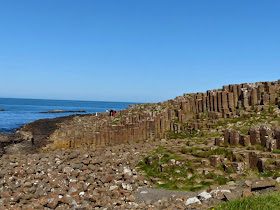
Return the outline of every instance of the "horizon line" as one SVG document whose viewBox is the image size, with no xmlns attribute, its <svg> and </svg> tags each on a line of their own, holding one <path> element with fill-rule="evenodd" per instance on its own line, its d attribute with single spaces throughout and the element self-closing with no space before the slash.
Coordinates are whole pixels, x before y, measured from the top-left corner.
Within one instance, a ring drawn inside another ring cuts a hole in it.
<svg viewBox="0 0 280 210">
<path fill-rule="evenodd" d="M 1 97 L 0 95 L 0 99 L 16 99 L 33 100 L 45 100 L 62 101 L 73 101 L 90 102 L 101 102 L 118 103 L 125 103 L 142 104 L 146 104 L 143 102 L 135 102 L 129 101 L 131 102 L 127 101 L 103 101 L 95 100 L 97 101 L 89 100 L 84 100 L 68 99 L 58 99 L 42 98 L 25 98 L 19 97 L 21 98 L 13 97 Z M 148 103 L 147 101 L 146 103 Z"/>
</svg>

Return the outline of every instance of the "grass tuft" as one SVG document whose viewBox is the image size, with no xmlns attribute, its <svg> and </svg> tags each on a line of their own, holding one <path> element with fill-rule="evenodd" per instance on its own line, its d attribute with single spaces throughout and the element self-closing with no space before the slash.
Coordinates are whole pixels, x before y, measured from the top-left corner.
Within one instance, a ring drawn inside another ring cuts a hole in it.
<svg viewBox="0 0 280 210">
<path fill-rule="evenodd" d="M 273 210 L 280 209 L 280 193 L 276 193 L 274 194 L 265 195 L 257 196 L 253 196 L 246 198 L 239 199 L 234 201 L 224 203 L 220 205 L 213 208 L 208 209 L 210 210 L 225 210 L 223 209 L 230 210 L 260 210 L 258 209 L 265 210 Z"/>
</svg>

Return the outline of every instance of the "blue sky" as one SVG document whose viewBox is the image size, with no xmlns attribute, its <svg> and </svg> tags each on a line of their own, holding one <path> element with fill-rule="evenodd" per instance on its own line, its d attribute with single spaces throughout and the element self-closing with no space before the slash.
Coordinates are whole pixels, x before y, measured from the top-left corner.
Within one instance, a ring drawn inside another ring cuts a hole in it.
<svg viewBox="0 0 280 210">
<path fill-rule="evenodd" d="M 226 84 L 261 81 L 274 81 L 280 79 L 280 0 L 263 1 L 257 0 L 143 0 L 104 0 L 100 1 L 94 0 L 49 0 L 45 1 L 31 0 L 16 0 L 12 1 L 0 0 L 0 97 L 63 99 L 115 101 L 156 102 L 173 98 L 184 93 L 197 92 L 218 88 Z"/>
</svg>

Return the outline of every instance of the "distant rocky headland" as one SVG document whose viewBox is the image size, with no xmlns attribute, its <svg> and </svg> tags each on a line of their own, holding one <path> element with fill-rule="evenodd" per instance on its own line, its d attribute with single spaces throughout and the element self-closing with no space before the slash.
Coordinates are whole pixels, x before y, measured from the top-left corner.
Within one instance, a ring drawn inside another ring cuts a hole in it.
<svg viewBox="0 0 280 210">
<path fill-rule="evenodd" d="M 117 206 L 126 209 L 168 208 L 175 209 L 206 209 L 220 203 L 238 198 L 278 191 L 280 178 L 280 80 L 272 82 L 262 82 L 227 85 L 222 88 L 201 93 L 185 94 L 174 99 L 159 103 L 134 105 L 111 116 L 106 113 L 80 115 L 40 120 L 24 125 L 15 134 L 0 134 L 0 142 L 3 154 L 0 164 L 3 172 L 0 175 L 6 183 L 0 183 L 0 201 L 7 210 L 19 207 L 62 209 L 73 208 L 113 208 Z M 22 180 L 16 187 L 9 177 Z M 40 186 L 35 189 L 33 181 L 40 178 Z M 1 191 L 2 186 L 9 187 L 9 192 Z M 170 192 L 164 189 L 173 189 L 179 193 Z M 19 197 L 17 192 L 22 192 Z"/>
<path fill-rule="evenodd" d="M 82 110 L 73 111 L 69 110 L 54 110 L 50 111 L 44 111 L 39 113 L 86 113 L 86 111 Z"/>
</svg>

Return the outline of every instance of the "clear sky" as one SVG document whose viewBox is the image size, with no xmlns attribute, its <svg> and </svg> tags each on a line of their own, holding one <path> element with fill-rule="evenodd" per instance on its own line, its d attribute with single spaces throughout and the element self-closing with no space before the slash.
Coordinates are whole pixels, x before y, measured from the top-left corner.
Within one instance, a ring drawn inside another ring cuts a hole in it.
<svg viewBox="0 0 280 210">
<path fill-rule="evenodd" d="M 38 98 L 59 99 L 148 102 L 157 102 L 173 98 L 184 93 L 197 92 L 218 88 L 226 84 L 261 81 L 274 81 L 280 79 L 280 0 L 116 0 L 12 0 L 0 0 L 0 97 Z"/>
</svg>

